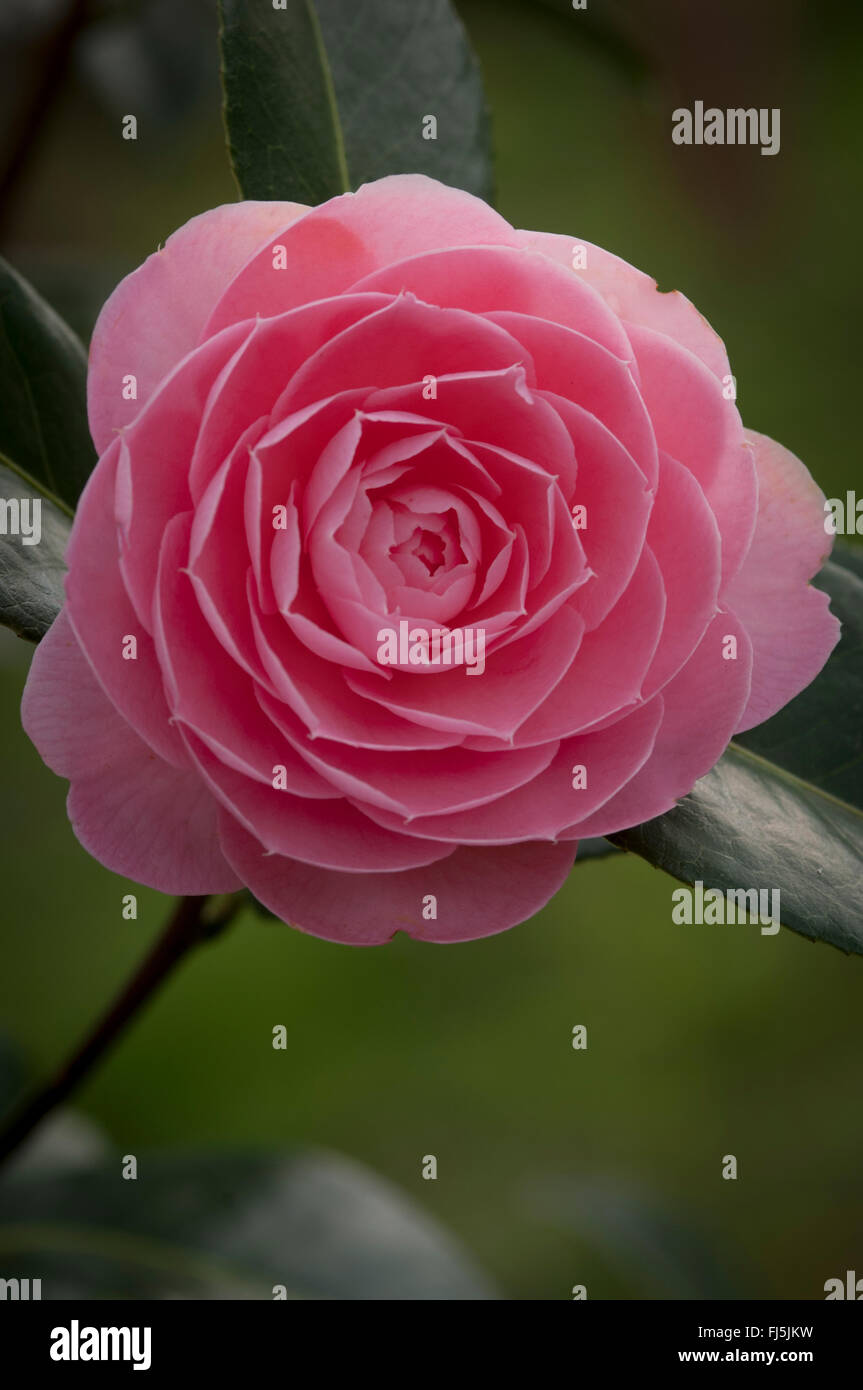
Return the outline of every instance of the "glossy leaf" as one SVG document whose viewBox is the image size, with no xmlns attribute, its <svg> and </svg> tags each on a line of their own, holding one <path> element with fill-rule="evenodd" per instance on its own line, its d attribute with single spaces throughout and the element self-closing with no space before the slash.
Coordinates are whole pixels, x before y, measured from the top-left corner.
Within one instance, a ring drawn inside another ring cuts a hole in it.
<svg viewBox="0 0 863 1390">
<path fill-rule="evenodd" d="M 314 205 L 384 175 L 401 172 L 422 172 L 488 198 L 491 190 L 488 120 L 479 70 L 463 28 L 448 0 L 285 0 L 284 9 L 243 0 L 220 0 L 222 60 L 226 124 L 231 161 L 242 193 L 245 198 L 287 200 Z M 423 138 L 432 129 L 425 118 L 435 117 L 437 139 Z"/>
<path fill-rule="evenodd" d="M 779 889 L 781 924 L 811 938 L 826 941 L 846 951 L 863 952 L 863 581 L 854 570 L 856 559 L 837 546 L 834 559 L 824 567 L 816 582 L 831 595 L 831 607 L 843 623 L 841 641 L 818 678 L 774 718 L 734 741 L 716 767 L 670 813 L 612 837 L 616 844 L 635 852 L 682 881 L 720 889 Z"/>
<path fill-rule="evenodd" d="M 71 511 L 97 460 L 89 431 L 86 412 L 87 357 L 84 347 L 60 317 L 7 263 L 0 258 L 0 451 L 6 464 Z"/>
<path fill-rule="evenodd" d="M 56 504 L 43 495 L 32 480 L 27 481 L 0 461 L 0 527 L 5 524 L 5 533 L 0 533 L 0 622 L 27 640 L 38 642 L 50 626 L 64 602 L 63 578 L 65 571 L 63 557 L 70 528 L 69 519 Z M 33 527 L 38 502 L 39 542 L 30 544 L 21 532 L 22 520 L 26 519 L 34 541 L 38 533 Z"/>
</svg>

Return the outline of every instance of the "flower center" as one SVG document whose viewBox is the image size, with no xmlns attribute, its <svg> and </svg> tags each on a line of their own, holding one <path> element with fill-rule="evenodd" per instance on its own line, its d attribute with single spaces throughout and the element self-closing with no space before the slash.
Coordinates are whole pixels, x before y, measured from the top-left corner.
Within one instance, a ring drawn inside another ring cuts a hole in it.
<svg viewBox="0 0 863 1390">
<path fill-rule="evenodd" d="M 399 546 L 393 547 L 391 553 L 399 553 L 407 550 L 423 563 L 431 577 L 443 565 L 445 557 L 445 547 L 443 539 L 440 535 L 426 528 L 417 526 L 410 538 Z"/>
</svg>

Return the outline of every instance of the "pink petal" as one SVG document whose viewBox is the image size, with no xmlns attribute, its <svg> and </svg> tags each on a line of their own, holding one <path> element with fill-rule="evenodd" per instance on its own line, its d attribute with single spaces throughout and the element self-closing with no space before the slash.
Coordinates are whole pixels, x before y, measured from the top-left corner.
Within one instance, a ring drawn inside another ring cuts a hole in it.
<svg viewBox="0 0 863 1390">
<path fill-rule="evenodd" d="M 405 836 L 382 827 L 345 800 L 312 800 L 251 779 L 218 760 L 195 734 L 186 733 L 187 742 L 209 788 L 228 811 L 266 850 L 325 868 L 362 874 L 416 867 L 435 862 L 449 852 L 449 847 L 425 838 Z"/>
<path fill-rule="evenodd" d="M 689 469 L 699 483 L 716 518 L 722 541 L 722 575 L 726 582 L 737 572 L 747 551 L 754 528 L 757 504 L 757 484 L 751 452 L 747 449 L 740 416 L 732 400 L 725 399 L 721 385 L 698 358 L 665 336 L 645 328 L 633 328 L 630 334 L 641 379 L 641 392 L 651 418 L 659 447 Z"/>
<path fill-rule="evenodd" d="M 279 691 L 280 700 L 302 720 L 312 739 L 325 738 L 345 743 L 352 747 L 409 750 L 449 747 L 461 741 L 457 735 L 408 723 L 375 703 L 361 697 L 347 687 L 342 671 L 311 650 L 290 632 L 282 635 Z"/>
<path fill-rule="evenodd" d="M 403 295 L 331 338 L 298 369 L 283 396 L 280 408 L 292 412 L 332 394 L 334 381 L 342 391 L 364 386 L 372 390 L 421 380 L 425 377 L 482 369 L 490 372 L 524 364 L 529 380 L 533 378 L 529 352 L 505 330 L 480 317 L 455 309 L 441 309 L 424 304 L 409 295 Z"/>
<path fill-rule="evenodd" d="M 164 530 L 173 516 L 190 508 L 189 469 L 202 417 L 213 381 L 254 326 L 239 325 L 193 352 L 163 381 L 131 426 L 123 434 L 117 477 L 115 504 L 121 544 L 121 567 L 129 596 L 143 623 L 149 628 L 159 549 Z"/>
<path fill-rule="evenodd" d="M 557 476 L 567 498 L 575 487 L 576 467 L 572 440 L 556 412 L 528 388 L 526 373 L 521 366 L 496 371 L 467 371 L 463 373 L 447 373 L 437 378 L 437 398 L 428 402 L 422 397 L 423 380 L 374 392 L 367 399 L 366 410 L 399 410 L 412 411 L 446 423 L 460 432 L 468 442 L 477 441 L 501 446 L 520 456 L 542 464 L 549 473 Z"/>
<path fill-rule="evenodd" d="M 632 359 L 630 343 L 616 316 L 609 311 L 601 296 L 576 277 L 545 258 L 525 250 L 506 247 L 461 247 L 428 252 L 389 264 L 353 284 L 352 292 L 369 291 L 398 294 L 408 291 L 426 303 L 491 315 L 500 311 L 508 311 L 567 326 L 597 342 L 621 359 Z"/>
<path fill-rule="evenodd" d="M 519 725 L 533 712 L 566 672 L 583 633 L 583 622 L 566 604 L 550 617 L 543 630 L 511 643 L 489 660 L 482 675 L 470 676 L 461 667 L 429 677 L 398 672 L 386 683 L 379 674 L 350 673 L 345 677 L 351 689 L 400 716 L 424 727 L 449 731 L 461 735 L 491 735 L 510 741 Z"/>
<path fill-rule="evenodd" d="M 189 540 L 182 562 L 186 567 L 197 597 L 197 606 L 206 618 L 210 628 L 231 658 L 253 678 L 269 685 L 256 645 L 247 600 L 247 589 L 252 581 L 250 558 L 246 545 L 245 528 L 237 525 L 243 514 L 250 455 L 262 427 L 259 421 L 242 435 L 227 460 L 215 473 L 194 513 Z M 177 521 L 175 517 L 166 529 L 166 536 Z"/>
<path fill-rule="evenodd" d="M 311 301 L 343 293 L 360 278 L 407 256 L 452 245 L 489 244 L 514 244 L 517 236 L 509 224 L 478 198 L 420 175 L 392 175 L 363 186 L 357 192 L 341 195 L 287 223 L 227 286 L 206 328 L 208 334 L 246 317 L 277 314 Z M 274 268 L 273 247 L 285 247 L 285 269 Z"/>
<path fill-rule="evenodd" d="M 278 563 L 284 566 L 290 562 L 291 543 L 286 541 L 289 531 L 275 528 L 275 508 L 283 505 L 287 510 L 287 520 L 299 548 L 298 510 L 294 500 L 304 480 L 311 476 L 316 463 L 327 444 L 341 429 L 360 405 L 366 393 L 362 390 L 340 394 L 315 403 L 305 410 L 294 413 L 267 430 L 250 458 L 247 485 L 244 496 L 244 523 L 261 610 L 269 615 L 284 605 L 276 603 L 272 588 L 273 551 L 277 545 L 282 554 Z"/>
<path fill-rule="evenodd" d="M 506 312 L 486 315 L 487 321 L 496 323 L 521 344 L 533 363 L 538 390 L 573 401 L 598 418 L 622 444 L 641 469 L 648 484 L 653 484 L 656 476 L 656 449 L 655 426 L 634 378 L 631 363 L 622 360 L 588 337 L 557 324 L 525 315 Z"/>
<path fill-rule="evenodd" d="M 540 252 L 568 268 L 603 297 L 611 310 L 627 324 L 652 328 L 672 338 L 700 358 L 721 382 L 731 372 L 722 340 L 691 302 L 679 291 L 660 292 L 653 279 L 617 256 L 580 238 L 543 232 L 521 231 L 517 234 L 523 245 Z M 586 265 L 574 265 L 573 251 L 577 247 L 584 248 Z"/>
<path fill-rule="evenodd" d="M 548 768 L 523 787 L 475 810 L 419 817 L 404 825 L 390 813 L 369 807 L 367 813 L 383 826 L 413 834 L 432 836 L 444 842 L 466 845 L 515 843 L 540 839 L 557 839 L 564 833 L 577 807 L 583 815 L 592 815 L 634 777 L 651 755 L 662 718 L 662 697 L 656 697 L 607 730 L 590 731 L 563 741 Z M 575 786 L 574 768 L 583 766 L 587 772 L 587 786 Z"/>
<path fill-rule="evenodd" d="M 258 899 L 279 917 L 302 930 L 328 940 L 355 945 L 382 945 L 399 930 L 425 941 L 449 942 L 469 940 L 501 932 L 526 920 L 542 908 L 561 887 L 572 865 L 573 845 L 531 844 L 458 848 L 437 864 L 403 872 L 367 875 L 359 885 L 356 875 L 322 870 L 288 858 L 263 855 L 260 845 L 226 814 L 221 830 L 224 852 Z M 430 910 L 429 895 L 436 899 L 437 920 L 424 920 L 423 909 Z"/>
<path fill-rule="evenodd" d="M 96 681 L 72 631 L 64 609 L 35 651 L 22 702 L 22 723 L 47 765 L 72 783 L 67 804 L 73 830 L 84 848 L 110 870 L 166 893 L 186 895 L 233 892 L 242 886 L 222 856 L 216 826 L 217 807 L 196 772 L 176 769 L 157 757 L 121 718 Z"/>
<path fill-rule="evenodd" d="M 597 812 L 573 824 L 564 833 L 565 838 L 576 839 L 611 834 L 665 813 L 705 775 L 725 751 L 747 699 L 751 674 L 751 650 L 746 633 L 732 613 L 720 612 L 713 620 L 692 658 L 656 699 L 661 702 L 664 712 L 653 753 L 640 772 Z M 737 659 L 724 659 L 723 646 L 727 635 L 737 638 Z M 617 725 L 610 733 L 615 734 L 624 725 Z"/>
<path fill-rule="evenodd" d="M 116 710 L 160 757 L 177 767 L 189 766 L 189 756 L 170 720 L 160 669 L 150 633 L 140 621 L 131 604 L 120 573 L 114 505 L 114 492 L 119 446 L 117 441 L 99 461 L 80 499 L 66 557 L 69 569 L 65 582 L 67 598 L 66 615 L 97 678 Z M 135 637 L 137 656 L 133 659 L 122 656 L 126 637 Z"/>
<path fill-rule="evenodd" d="M 99 314 L 91 342 L 88 384 L 88 405 L 91 431 L 98 451 L 102 453 L 120 429 L 130 424 L 165 376 L 198 342 L 205 324 L 226 284 L 277 228 L 284 227 L 307 210 L 299 204 L 245 201 L 218 207 L 191 219 L 169 237 L 163 249 L 154 253 L 116 288 Z M 131 374 L 137 378 L 137 400 L 123 400 L 123 377 Z"/>
<path fill-rule="evenodd" d="M 217 757 L 234 769 L 270 786 L 275 765 L 285 766 L 285 779 L 290 791 L 302 796 L 327 799 L 338 795 L 281 736 L 265 716 L 256 696 L 255 682 L 226 653 L 200 611 L 186 567 L 192 522 L 189 514 L 175 518 L 166 530 L 161 557 L 156 605 L 156 644 L 169 695 L 174 721 L 193 731 Z"/>
<path fill-rule="evenodd" d="M 630 583 L 610 613 L 598 627 L 586 634 L 569 670 L 542 705 L 516 732 L 516 746 L 573 735 L 640 699 L 644 678 L 659 641 L 665 610 L 665 593 L 659 567 L 650 550 L 645 549 Z"/>
<path fill-rule="evenodd" d="M 345 330 L 388 306 L 390 300 L 383 295 L 348 295 L 308 305 L 287 314 L 258 320 L 213 381 L 201 418 L 192 461 L 187 467 L 191 495 L 197 504 L 214 471 L 246 426 L 263 416 L 272 426 L 285 418 L 284 387 L 314 354 Z M 340 395 L 344 395 L 343 384 L 336 380 Z M 332 388 L 321 395 L 332 396 Z"/>
<path fill-rule="evenodd" d="M 489 754 L 460 748 L 453 750 L 414 751 L 408 760 L 401 751 L 387 753 L 381 750 L 354 749 L 318 738 L 311 742 L 299 721 L 291 717 L 286 709 L 262 694 L 261 704 L 294 747 L 326 780 L 354 802 L 379 807 L 405 819 L 482 806 L 525 785 L 547 767 L 557 749 L 555 743 L 520 750 L 510 749 Z"/>
<path fill-rule="evenodd" d="M 578 461 L 578 480 L 569 504 L 585 505 L 587 525 L 577 533 L 593 576 L 578 591 L 572 602 L 590 630 L 606 617 L 630 582 L 641 555 L 660 467 L 653 444 L 651 458 L 652 486 L 618 438 L 589 411 L 560 396 L 544 392 L 538 393 L 554 407 L 571 436 Z"/>
<path fill-rule="evenodd" d="M 660 481 L 647 532 L 647 543 L 659 565 L 665 590 L 666 610 L 660 641 L 642 690 L 645 699 L 663 686 L 685 663 L 699 644 L 717 608 L 720 579 L 720 539 L 716 521 L 700 487 L 689 471 L 663 452 L 660 456 Z"/>
<path fill-rule="evenodd" d="M 723 595 L 723 601 L 740 618 L 753 645 L 752 693 L 736 731 L 741 732 L 768 719 L 811 682 L 824 665 L 839 638 L 839 622 L 828 610 L 828 596 L 808 583 L 830 553 L 832 541 L 824 526 L 824 496 L 802 463 L 788 450 L 763 435 L 747 430 L 747 439 L 753 448 L 759 488 L 758 518 L 752 545 L 742 567 Z"/>
<path fill-rule="evenodd" d="M 331 616 L 311 578 L 300 571 L 301 586 L 289 609 L 277 616 L 264 614 L 257 605 L 257 596 L 251 571 L 247 585 L 247 598 L 257 648 L 273 688 L 282 699 L 292 700 L 288 662 L 294 650 L 292 637 L 297 637 L 315 655 L 326 662 L 380 675 L 381 669 L 373 660 L 335 632 Z"/>
</svg>

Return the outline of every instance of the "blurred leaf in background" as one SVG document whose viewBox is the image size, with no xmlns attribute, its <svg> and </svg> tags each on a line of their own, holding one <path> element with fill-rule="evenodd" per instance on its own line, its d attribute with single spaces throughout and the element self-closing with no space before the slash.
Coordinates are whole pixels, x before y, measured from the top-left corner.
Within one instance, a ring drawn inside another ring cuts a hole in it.
<svg viewBox="0 0 863 1390">
<path fill-rule="evenodd" d="M 526 1195 L 540 1219 L 573 1232 L 579 1246 L 592 1246 L 610 1268 L 624 1271 L 635 1290 L 640 1285 L 644 1299 L 740 1299 L 754 1296 L 750 1277 L 739 1269 L 729 1270 L 714 1243 L 687 1221 L 688 1212 L 659 1203 L 642 1188 L 611 1179 L 544 1176 L 527 1184 Z"/>
<path fill-rule="evenodd" d="M 319 1298 L 381 1300 L 442 1299 L 471 1300 L 497 1297 L 491 1285 L 449 1235 L 392 1186 L 352 1161 L 324 1152 L 143 1154 L 120 1156 L 94 1126 L 71 1110 L 53 1114 L 0 1177 L 0 1267 L 19 1278 L 42 1279 L 42 1299 L 178 1298 Z M 0 1034 L 0 1115 L 20 1093 L 25 1070 L 14 1048 Z"/>
<path fill-rule="evenodd" d="M 94 17 L 77 40 L 74 59 L 80 78 L 117 124 L 127 112 L 134 113 L 147 132 L 148 145 L 153 139 L 157 145 L 170 141 L 177 125 L 195 116 L 205 98 L 213 99 L 218 91 L 218 72 L 215 60 L 214 27 L 214 0 L 184 0 L 179 6 L 175 0 L 135 0 L 131 3 L 111 3 L 90 7 Z"/>
<path fill-rule="evenodd" d="M 279 1285 L 287 1298 L 388 1300 L 437 1299 L 472 1300 L 494 1298 L 492 1287 L 446 1233 L 392 1187 L 352 1161 L 325 1152 L 222 1154 L 210 1150 L 180 1154 L 141 1154 L 137 1179 L 123 1180 L 120 1156 L 91 1168 L 13 1177 L 0 1184 L 0 1261 L 20 1276 L 43 1279 L 42 1298 L 272 1298 Z"/>
</svg>

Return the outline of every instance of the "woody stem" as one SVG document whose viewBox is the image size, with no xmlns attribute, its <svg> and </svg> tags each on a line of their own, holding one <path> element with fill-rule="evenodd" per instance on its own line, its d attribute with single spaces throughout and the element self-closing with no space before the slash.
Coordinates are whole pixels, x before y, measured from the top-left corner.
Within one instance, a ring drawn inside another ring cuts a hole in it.
<svg viewBox="0 0 863 1390">
<path fill-rule="evenodd" d="M 53 1078 L 20 1105 L 0 1128 L 0 1164 L 16 1151 L 46 1117 L 65 1101 L 102 1059 L 183 958 L 196 946 L 218 934 L 234 916 L 240 904 L 240 898 L 235 894 L 216 915 L 205 913 L 208 896 L 191 896 L 180 899 L 163 932 L 119 996 Z"/>
</svg>

